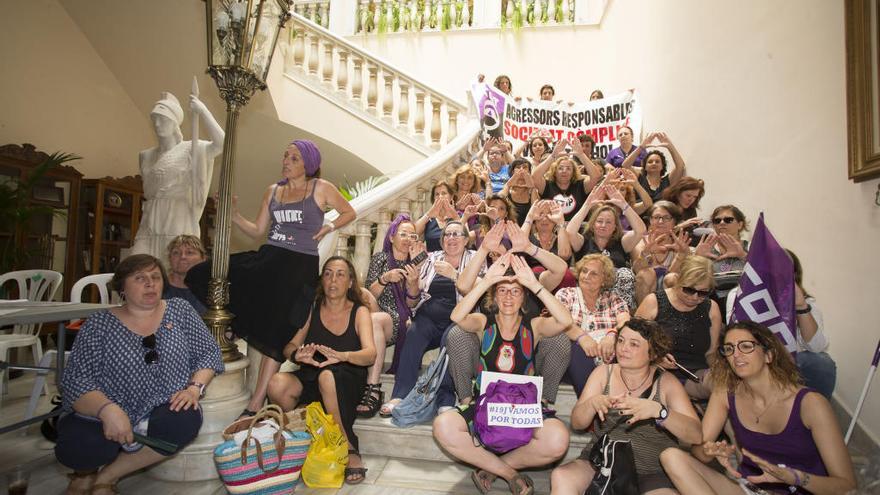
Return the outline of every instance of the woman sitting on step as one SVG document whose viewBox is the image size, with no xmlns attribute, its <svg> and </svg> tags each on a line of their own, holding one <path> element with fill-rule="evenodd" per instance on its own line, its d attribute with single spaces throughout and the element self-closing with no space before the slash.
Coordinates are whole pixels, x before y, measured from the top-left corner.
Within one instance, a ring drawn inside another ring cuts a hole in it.
<svg viewBox="0 0 880 495">
<path fill-rule="evenodd" d="M 372 313 L 374 343 L 376 348 L 376 360 L 370 368 L 363 397 L 358 407 L 358 416 L 367 418 L 374 417 L 383 401 L 384 395 L 381 389 L 380 377 L 385 361 L 386 346 L 395 345 L 394 359 L 388 372 L 395 373 L 408 326 L 412 315 L 406 299 L 406 273 L 417 274 L 420 265 L 426 257 L 424 243 L 420 242 L 413 222 L 407 214 L 399 214 L 390 225 L 383 241 L 383 249 L 372 256 L 366 279 L 366 289 L 378 299 L 379 312 Z"/>
<path fill-rule="evenodd" d="M 460 272 L 471 262 L 475 252 L 467 249 L 468 231 L 460 221 L 449 221 L 443 229 L 441 245 L 443 250 L 429 253 L 426 261 L 422 266 L 417 277 L 407 277 L 406 299 L 414 309 L 415 316 L 406 334 L 406 340 L 400 352 L 400 359 L 396 374 L 391 400 L 384 404 L 380 410 L 380 415 L 384 417 L 390 416 L 394 407 L 402 401 L 411 391 L 417 380 L 423 357 L 426 351 L 440 347 L 442 336 L 451 323 L 450 314 L 462 295 L 455 287 Z M 481 263 L 481 271 L 486 266 Z"/>
<path fill-rule="evenodd" d="M 98 312 L 86 320 L 78 334 L 62 379 L 64 412 L 59 421 L 55 453 L 59 463 L 74 469 L 66 494 L 117 494 L 116 483 L 122 477 L 162 461 L 194 440 L 203 424 L 199 402 L 213 376 L 224 371 L 219 348 L 202 320 L 190 304 L 180 298 L 162 299 L 162 291 L 168 280 L 161 261 L 147 254 L 137 254 L 124 259 L 116 269 L 110 286 L 124 298 L 122 306 Z M 173 452 L 143 445 L 135 440 L 135 433 L 173 444 Z"/>
<path fill-rule="evenodd" d="M 366 471 L 360 458 L 358 440 L 352 429 L 356 414 L 356 408 L 361 398 L 367 378 L 367 367 L 374 363 L 375 353 L 370 312 L 364 303 L 354 267 L 345 257 L 333 256 L 325 262 L 315 300 L 306 325 L 297 331 L 292 340 L 284 347 L 283 354 L 301 367 L 293 373 L 277 372 L 269 382 L 268 394 L 271 401 L 286 411 L 294 409 L 297 405 L 320 401 L 326 410 L 341 427 L 349 445 L 349 461 L 345 473 L 346 484 L 357 484 L 364 480 Z"/>
<path fill-rule="evenodd" d="M 482 331 L 484 356 L 480 370 L 531 375 L 535 374 L 535 344 L 544 338 L 559 335 L 573 324 L 570 313 L 536 278 L 533 272 L 522 258 L 508 253 L 503 256 L 488 269 L 484 278 L 455 306 L 451 318 L 464 331 L 476 333 Z M 569 435 L 567 426 L 555 417 L 545 417 L 542 427 L 536 428 L 530 442 L 500 455 L 481 446 L 476 446 L 471 431 L 475 416 L 475 407 L 464 406 L 441 414 L 435 419 L 433 427 L 434 437 L 443 449 L 457 459 L 477 467 L 472 478 L 478 490 L 484 494 L 489 492 L 495 479 L 500 476 L 506 480 L 512 493 L 519 495 L 533 493 L 533 483 L 529 477 L 518 472 L 522 469 L 548 465 L 560 459 L 568 451 Z M 522 314 L 526 291 L 531 291 L 545 306 L 551 316 L 531 318 Z M 472 312 L 485 294 L 490 309 L 489 315 Z M 511 267 L 515 276 L 505 275 Z"/>
<path fill-rule="evenodd" d="M 671 373 L 665 373 L 659 364 L 671 347 L 672 342 L 658 323 L 634 317 L 622 327 L 618 336 L 615 351 L 617 362 L 613 364 L 603 364 L 594 370 L 572 412 L 571 423 L 573 429 L 584 430 L 598 417 L 595 431 L 597 438 L 607 434 L 610 440 L 631 441 L 640 492 L 651 495 L 674 494 L 672 483 L 664 473 L 658 456 L 666 449 L 677 447 L 679 442 L 697 444 L 701 441 L 700 422 L 682 385 Z M 578 459 L 553 470 L 551 477 L 552 494 L 583 494 L 596 473 L 588 459 L 591 447 L 587 446 Z"/>
</svg>

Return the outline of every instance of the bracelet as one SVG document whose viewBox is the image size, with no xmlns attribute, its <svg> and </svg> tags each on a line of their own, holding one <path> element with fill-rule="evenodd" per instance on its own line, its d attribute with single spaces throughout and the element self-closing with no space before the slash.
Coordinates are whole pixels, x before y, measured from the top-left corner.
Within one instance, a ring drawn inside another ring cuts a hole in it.
<svg viewBox="0 0 880 495">
<path fill-rule="evenodd" d="M 536 245 L 534 253 L 529 256 L 533 257 L 533 258 L 537 256 L 541 248 L 539 248 L 541 247 Z"/>
<path fill-rule="evenodd" d="M 630 207 L 631 206 L 627 203 L 624 208 L 623 208 L 621 213 L 624 214 Z"/>
<path fill-rule="evenodd" d="M 792 474 L 794 478 L 794 483 L 791 485 L 797 487 L 802 486 L 801 483 L 802 483 L 801 479 L 796 470 L 783 464 L 778 464 L 778 467 L 781 467 L 786 469 Z"/>
<path fill-rule="evenodd" d="M 797 309 L 796 307 L 796 314 L 801 315 L 809 314 L 811 312 L 812 308 L 810 304 L 807 304 L 806 308 L 802 309 Z"/>
<path fill-rule="evenodd" d="M 386 283 L 383 283 L 381 277 L 382 276 L 378 276 L 376 281 L 380 286 L 385 287 L 389 284 Z"/>
<path fill-rule="evenodd" d="M 527 223 L 531 223 L 533 222 L 532 219 L 528 218 L 526 219 L 525 219 L 523 223 L 525 224 Z"/>
<path fill-rule="evenodd" d="M 542 286 L 533 294 L 537 297 L 544 289 L 544 286 Z"/>
<path fill-rule="evenodd" d="M 330 232 L 332 232 L 336 230 L 336 228 L 335 224 L 331 221 L 330 223 L 329 221 L 330 230 L 331 228 Z"/>
<path fill-rule="evenodd" d="M 409 294 L 408 290 L 406 293 L 406 297 L 409 299 L 413 300 L 417 300 L 420 299 L 421 295 L 421 292 L 419 292 L 414 295 Z"/>
<path fill-rule="evenodd" d="M 618 334 L 618 331 L 616 330 L 609 330 L 606 334 L 605 336 L 607 337 L 608 335 L 613 334 L 615 335 L 615 338 Z"/>
<path fill-rule="evenodd" d="M 114 401 L 109 400 L 101 406 L 98 410 L 95 415 L 96 418 L 100 419 L 100 415 L 103 410 L 108 406 L 115 403 L 112 402 Z"/>
</svg>

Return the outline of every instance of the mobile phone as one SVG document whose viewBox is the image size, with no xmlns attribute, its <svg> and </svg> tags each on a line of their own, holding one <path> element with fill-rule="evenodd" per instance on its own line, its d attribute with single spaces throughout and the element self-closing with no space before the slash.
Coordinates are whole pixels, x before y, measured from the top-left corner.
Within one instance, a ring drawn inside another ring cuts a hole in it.
<svg viewBox="0 0 880 495">
<path fill-rule="evenodd" d="M 713 228 L 707 227 L 698 227 L 693 229 L 692 235 L 698 238 L 708 235 L 714 234 L 715 232 Z"/>
</svg>

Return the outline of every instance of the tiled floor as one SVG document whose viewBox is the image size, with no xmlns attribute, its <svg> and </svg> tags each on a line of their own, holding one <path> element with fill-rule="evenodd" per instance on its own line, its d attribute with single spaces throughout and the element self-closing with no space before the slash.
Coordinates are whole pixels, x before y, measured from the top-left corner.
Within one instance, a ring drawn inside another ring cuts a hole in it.
<svg viewBox="0 0 880 495">
<path fill-rule="evenodd" d="M 366 454 L 363 461 L 369 469 L 364 483 L 356 486 L 344 486 L 340 489 L 309 489 L 301 485 L 295 493 L 324 495 L 339 494 L 385 495 L 474 494 L 478 493 L 470 479 L 470 469 L 463 465 L 455 463 L 393 458 Z M 12 432 L 0 437 L 0 494 L 6 493 L 5 473 L 22 464 L 31 473 L 28 493 L 42 495 L 61 494 L 68 483 L 65 474 L 70 471 L 55 461 L 51 444 L 43 439 L 37 426 L 32 426 L 25 432 Z M 155 480 L 147 473 L 141 473 L 124 479 L 118 486 L 124 494 L 164 495 L 168 494 L 205 495 L 226 493 L 220 480 L 188 483 L 175 483 Z M 10 424 L 22 418 L 33 379 L 26 376 L 10 382 L 10 392 L 4 397 L 0 411 L 0 425 Z M 876 464 L 880 459 L 874 459 L 870 471 L 867 467 L 870 457 L 858 452 L 852 452 L 856 468 L 860 471 L 861 494 L 880 494 L 880 483 L 875 483 L 878 476 Z M 536 493 L 549 493 L 549 471 L 528 472 L 535 482 Z M 492 494 L 510 493 L 506 485 L 500 480 L 495 483 Z M 37 414 L 49 411 L 48 400 L 44 396 Z"/>
</svg>

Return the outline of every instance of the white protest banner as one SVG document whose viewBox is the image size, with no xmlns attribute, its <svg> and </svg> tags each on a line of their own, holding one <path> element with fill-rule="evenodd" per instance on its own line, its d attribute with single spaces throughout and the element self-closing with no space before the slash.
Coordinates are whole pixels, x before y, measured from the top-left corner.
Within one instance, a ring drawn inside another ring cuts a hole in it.
<svg viewBox="0 0 880 495">
<path fill-rule="evenodd" d="M 535 134 L 545 135 L 552 143 L 564 139 L 571 141 L 583 134 L 590 134 L 595 141 L 594 157 L 605 158 L 612 149 L 619 146 L 616 133 L 620 127 L 627 126 L 631 128 L 637 143 L 642 131 L 642 114 L 638 93 L 628 91 L 599 100 L 572 104 L 538 100 L 529 101 L 524 98 L 518 102 L 510 98 L 505 98 L 505 108 L 503 114 L 503 129 L 505 138 L 513 142 L 515 148 Z"/>
<path fill-rule="evenodd" d="M 543 378 L 539 376 L 533 376 L 483 371 L 480 378 L 480 395 L 485 394 L 489 384 L 496 381 L 504 381 L 510 383 L 532 383 L 537 387 L 536 404 L 520 404 L 487 402 L 487 417 L 489 426 L 506 426 L 516 428 L 534 428 L 543 426 L 542 406 L 540 402 L 543 388 Z"/>
</svg>

